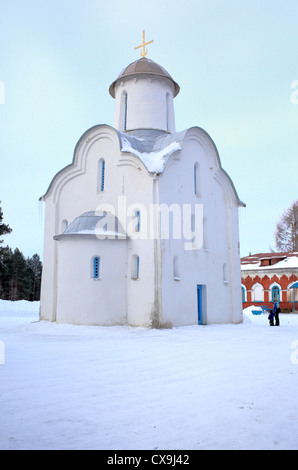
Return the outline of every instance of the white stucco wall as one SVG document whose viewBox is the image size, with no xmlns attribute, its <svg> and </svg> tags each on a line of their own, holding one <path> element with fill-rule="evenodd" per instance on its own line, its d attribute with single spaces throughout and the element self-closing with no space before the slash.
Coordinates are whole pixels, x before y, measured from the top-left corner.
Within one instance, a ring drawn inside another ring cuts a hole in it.
<svg viewBox="0 0 298 470">
<path fill-rule="evenodd" d="M 62 238 L 59 242 L 59 249 L 57 301 L 57 322 L 74 324 L 103 325 L 127 324 L 126 293 L 126 266 L 127 240 L 99 240 L 95 237 L 75 236 Z M 93 260 L 94 256 L 100 257 L 100 274 L 98 279 L 93 279 Z"/>
<path fill-rule="evenodd" d="M 57 273 L 56 268 L 57 264 L 56 245 L 53 237 L 55 234 L 55 224 L 56 210 L 55 205 L 51 199 L 45 205 L 44 241 L 43 258 L 42 280 L 41 287 L 40 310 L 40 318 L 43 320 L 52 321 L 56 321 L 56 293 L 55 289 L 56 283 L 56 275 Z"/>
<path fill-rule="evenodd" d="M 126 314 L 126 321 L 133 325 L 150 326 L 155 309 L 154 274 L 154 243 L 150 240 L 128 240 L 124 255 L 118 252 L 119 246 L 123 247 L 123 240 L 77 240 L 66 238 L 54 241 L 52 236 L 61 234 L 61 228 L 67 220 L 69 225 L 76 217 L 91 210 L 112 209 L 117 213 L 121 205 L 121 197 L 125 196 L 126 211 L 133 203 L 135 208 L 141 206 L 147 207 L 151 201 L 153 180 L 142 163 L 133 156 L 121 155 L 118 136 L 114 130 L 107 126 L 99 126 L 87 132 L 77 149 L 74 164 L 57 175 L 46 197 L 46 215 L 44 251 L 44 266 L 41 301 L 41 319 L 74 323 L 111 324 L 118 318 L 117 322 L 124 322 L 123 311 L 118 319 L 120 308 L 116 314 L 108 298 L 113 299 L 121 284 L 128 294 L 120 295 Z M 102 263 L 108 257 L 112 269 L 119 266 L 119 276 L 112 276 L 113 271 L 107 271 L 106 275 L 109 282 L 94 281 L 90 283 L 89 274 L 86 280 L 86 268 L 96 250 L 93 246 L 96 242 L 112 248 L 103 258 Z M 84 295 L 78 295 L 82 288 L 87 294 L 87 305 L 95 308 L 93 297 L 98 298 L 97 292 L 104 295 L 107 314 L 101 314 L 102 323 L 98 323 L 98 315 L 84 309 L 85 300 Z M 105 158 L 105 180 L 104 191 L 98 191 L 98 160 Z M 136 280 L 131 279 L 131 258 L 133 254 L 138 255 L 140 260 L 140 278 Z M 74 285 L 80 286 L 71 301 Z M 103 290 L 97 284 L 111 286 Z M 80 270 L 76 270 L 76 266 L 85 266 Z M 131 218 L 126 218 L 129 226 Z M 79 256 L 79 264 L 75 261 Z"/>
<path fill-rule="evenodd" d="M 168 78 L 151 75 L 145 75 L 139 74 L 137 78 L 126 77 L 117 82 L 115 88 L 115 110 L 114 127 L 121 131 L 139 129 L 158 129 L 171 132 L 175 132 L 175 120 L 173 98 L 174 85 Z M 127 105 L 126 128 L 124 126 L 124 94 L 127 93 Z"/>
<path fill-rule="evenodd" d="M 150 327 L 155 316 L 155 303 L 154 280 L 154 264 L 153 245 L 150 240 L 141 240 L 131 241 L 131 239 L 128 243 L 129 248 L 127 255 L 127 310 L 128 312 L 127 321 L 129 325 L 136 326 Z M 132 279 L 131 273 L 132 271 L 132 263 L 134 254 L 135 255 L 139 256 L 139 279 Z"/>
<path fill-rule="evenodd" d="M 242 321 L 240 267 L 238 224 L 238 204 L 231 187 L 229 188 L 210 148 L 206 146 L 206 137 L 200 136 L 200 131 L 194 131 L 195 135 L 184 142 L 183 150 L 170 161 L 160 179 L 160 202 L 170 205 L 174 201 L 180 204 L 191 204 L 194 212 L 195 204 L 203 204 L 203 216 L 207 223 L 207 229 L 204 235 L 203 246 L 198 250 L 185 250 L 185 239 L 179 240 L 162 240 L 162 300 L 163 322 L 172 322 L 174 326 L 198 323 L 197 293 L 197 285 L 206 285 L 205 323 L 219 323 L 238 322 Z M 194 167 L 195 163 L 199 163 L 200 173 L 200 184 L 199 196 L 194 193 Z M 179 280 L 175 280 L 173 274 L 173 259 L 177 255 L 179 267 Z"/>
</svg>

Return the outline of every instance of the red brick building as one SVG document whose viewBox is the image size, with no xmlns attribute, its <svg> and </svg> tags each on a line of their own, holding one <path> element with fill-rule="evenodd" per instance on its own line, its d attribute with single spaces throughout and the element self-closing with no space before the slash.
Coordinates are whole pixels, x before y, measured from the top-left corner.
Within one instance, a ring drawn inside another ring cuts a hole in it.
<svg viewBox="0 0 298 470">
<path fill-rule="evenodd" d="M 298 279 L 298 252 L 283 252 L 281 253 L 260 253 L 241 258 L 241 272 L 243 309 L 252 305 L 265 305 L 272 309 L 274 301 L 279 302 L 282 311 L 293 310 L 293 300 L 294 289 L 290 288 Z M 296 310 L 298 306 L 298 289 L 295 289 L 295 294 Z"/>
</svg>

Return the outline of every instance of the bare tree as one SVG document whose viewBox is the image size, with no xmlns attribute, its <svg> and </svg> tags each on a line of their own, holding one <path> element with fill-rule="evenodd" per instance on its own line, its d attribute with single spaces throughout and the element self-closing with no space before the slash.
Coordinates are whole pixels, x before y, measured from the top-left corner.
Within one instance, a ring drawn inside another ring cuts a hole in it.
<svg viewBox="0 0 298 470">
<path fill-rule="evenodd" d="M 275 238 L 276 246 L 279 251 L 288 252 L 298 251 L 298 200 L 295 200 L 288 209 L 284 211 L 279 221 L 276 226 L 275 234 Z"/>
</svg>

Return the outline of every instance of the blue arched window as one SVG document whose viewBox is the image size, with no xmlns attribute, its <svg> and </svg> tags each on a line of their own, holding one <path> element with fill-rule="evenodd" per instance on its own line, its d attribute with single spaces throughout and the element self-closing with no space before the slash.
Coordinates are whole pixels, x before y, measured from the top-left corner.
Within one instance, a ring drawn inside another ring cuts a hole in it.
<svg viewBox="0 0 298 470">
<path fill-rule="evenodd" d="M 124 130 L 127 130 L 127 93 L 125 93 L 124 102 Z"/>
<path fill-rule="evenodd" d="M 200 170 L 199 163 L 196 162 L 194 165 L 194 192 L 197 196 L 201 197 L 201 187 L 200 174 Z"/>
<path fill-rule="evenodd" d="M 93 278 L 95 279 L 99 279 L 100 273 L 100 258 L 96 256 L 96 257 L 93 258 Z"/>
<path fill-rule="evenodd" d="M 102 192 L 104 191 L 105 177 L 105 161 L 104 159 L 100 159 L 98 163 L 98 169 L 97 182 L 97 186 L 98 192 Z"/>
<path fill-rule="evenodd" d="M 279 302 L 280 300 L 280 290 L 278 286 L 274 286 L 273 288 L 272 286 L 272 302 Z"/>
<path fill-rule="evenodd" d="M 241 289 L 242 293 L 242 302 L 245 302 L 246 301 L 245 290 L 245 289 L 242 285 Z"/>
<path fill-rule="evenodd" d="M 140 228 L 141 220 L 140 210 L 138 210 L 135 212 L 136 222 L 136 232 L 140 232 Z"/>
</svg>

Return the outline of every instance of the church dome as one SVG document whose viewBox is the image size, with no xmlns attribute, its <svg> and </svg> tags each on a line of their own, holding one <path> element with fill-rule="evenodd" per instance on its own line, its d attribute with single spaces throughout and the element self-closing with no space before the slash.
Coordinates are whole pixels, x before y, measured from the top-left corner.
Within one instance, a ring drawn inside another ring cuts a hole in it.
<svg viewBox="0 0 298 470">
<path fill-rule="evenodd" d="M 96 236 L 99 238 L 126 238 L 126 234 L 121 225 L 118 219 L 114 214 L 108 212 L 90 211 L 82 214 L 74 219 L 62 234 L 53 237 L 56 241 L 67 236 L 75 236 L 79 235 Z"/>
<path fill-rule="evenodd" d="M 135 76 L 139 74 L 157 75 L 158 76 L 165 77 L 172 81 L 174 88 L 174 97 L 178 95 L 180 89 L 179 85 L 175 82 L 169 73 L 161 66 L 155 62 L 151 60 L 144 57 L 144 58 L 139 59 L 127 66 L 120 74 L 117 78 L 111 85 L 109 89 L 109 92 L 112 97 L 115 98 L 115 85 L 117 81 L 128 76 Z"/>
</svg>

